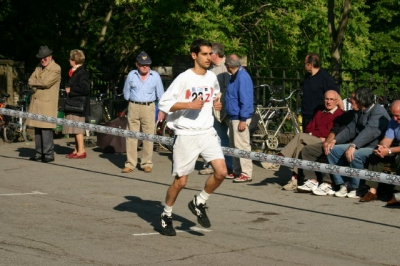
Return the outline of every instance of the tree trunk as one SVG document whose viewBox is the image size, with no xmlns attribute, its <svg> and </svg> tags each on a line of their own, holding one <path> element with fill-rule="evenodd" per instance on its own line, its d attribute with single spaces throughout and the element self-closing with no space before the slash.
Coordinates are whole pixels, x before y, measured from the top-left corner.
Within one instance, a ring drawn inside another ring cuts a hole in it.
<svg viewBox="0 0 400 266">
<path fill-rule="evenodd" d="M 332 58 L 331 59 L 331 67 L 333 70 L 332 75 L 335 79 L 338 85 L 340 86 L 341 80 L 340 75 L 340 71 L 342 63 L 342 51 L 344 39 L 345 34 L 347 25 L 349 20 L 350 12 L 350 0 L 343 0 L 343 7 L 342 12 L 340 18 L 338 22 L 338 28 L 335 27 L 335 5 L 334 0 L 328 0 L 328 31 L 330 36 L 331 44 L 331 48 L 330 50 Z"/>
</svg>

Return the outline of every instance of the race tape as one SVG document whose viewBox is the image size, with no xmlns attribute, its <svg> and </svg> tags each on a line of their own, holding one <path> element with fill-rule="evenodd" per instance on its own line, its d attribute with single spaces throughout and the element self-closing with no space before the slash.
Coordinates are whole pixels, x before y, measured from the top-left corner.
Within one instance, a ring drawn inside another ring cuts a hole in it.
<svg viewBox="0 0 400 266">
<path fill-rule="evenodd" d="M 400 176 L 385 173 L 334 165 L 286 157 L 258 152 L 247 151 L 226 147 L 222 147 L 223 153 L 228 156 L 229 156 L 267 162 L 282 165 L 293 168 L 294 167 L 300 168 L 308 170 L 340 175 L 396 185 L 400 185 Z M 146 134 L 142 132 L 136 132 L 118 128 L 102 126 L 93 124 L 74 121 L 60 118 L 56 118 L 42 115 L 8 109 L 4 108 L 0 108 L 0 114 L 16 117 L 20 117 L 28 119 L 41 121 L 54 124 L 76 127 L 91 131 L 125 137 L 161 143 L 167 145 L 173 145 L 173 138 L 150 134 Z"/>
</svg>

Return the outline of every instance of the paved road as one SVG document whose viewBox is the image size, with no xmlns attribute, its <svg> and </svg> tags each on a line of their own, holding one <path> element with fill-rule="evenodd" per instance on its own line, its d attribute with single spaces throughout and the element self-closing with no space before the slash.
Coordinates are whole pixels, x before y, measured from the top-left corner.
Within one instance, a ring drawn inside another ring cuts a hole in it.
<svg viewBox="0 0 400 266">
<path fill-rule="evenodd" d="M 255 163 L 253 182 L 244 184 L 225 182 L 208 202 L 211 227 L 208 231 L 200 227 L 187 207 L 194 194 L 202 189 L 206 177 L 193 173 L 189 178 L 188 186 L 181 194 L 174 208 L 174 226 L 180 230 L 176 237 L 165 237 L 157 233 L 158 221 L 167 187 L 172 182 L 170 153 L 161 151 L 154 154 L 155 167 L 152 173 L 146 174 L 139 170 L 128 174 L 119 173 L 126 156 L 119 154 L 104 154 L 95 148 L 88 149 L 88 158 L 83 160 L 67 160 L 63 156 L 71 151 L 72 139 L 57 139 L 56 144 L 57 157 L 54 163 L 46 164 L 27 160 L 33 153 L 33 143 L 0 144 L 0 233 L 0 265 L 400 265 L 398 251 L 399 244 L 400 209 L 387 209 L 384 202 L 360 203 L 356 200 L 317 196 L 281 191 L 281 187 L 290 177 L 290 170 L 283 166 L 278 172 L 267 171 Z M 202 163 L 199 159 L 198 170 Z"/>
</svg>

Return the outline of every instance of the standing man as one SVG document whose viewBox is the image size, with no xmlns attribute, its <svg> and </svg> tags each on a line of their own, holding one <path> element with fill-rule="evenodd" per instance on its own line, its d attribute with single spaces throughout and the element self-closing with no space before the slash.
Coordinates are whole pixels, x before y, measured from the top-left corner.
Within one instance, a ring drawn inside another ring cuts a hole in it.
<svg viewBox="0 0 400 266">
<path fill-rule="evenodd" d="M 131 70 L 126 79 L 123 91 L 124 97 L 129 102 L 128 111 L 128 130 L 138 132 L 141 130 L 147 134 L 154 134 L 155 130 L 155 109 L 156 111 L 155 101 L 160 99 L 164 92 L 162 81 L 160 76 L 157 72 L 150 69 L 152 61 L 146 52 L 142 51 L 136 58 L 136 64 L 137 70 Z M 136 168 L 137 162 L 137 148 L 138 140 L 134 138 L 126 138 L 126 146 L 127 160 L 124 167 L 121 172 L 126 173 L 132 172 Z M 142 156 L 140 166 L 145 173 L 151 173 L 153 165 L 152 161 L 153 147 L 153 142 L 147 141 L 143 141 Z M 158 120 L 164 119 L 165 114 L 159 111 L 158 116 Z"/>
<path fill-rule="evenodd" d="M 338 89 L 333 78 L 325 69 L 321 68 L 321 60 L 319 55 L 315 53 L 309 53 L 306 57 L 304 62 L 304 66 L 305 70 L 308 74 L 308 76 L 304 82 L 303 89 L 303 94 L 301 107 L 302 117 L 302 127 L 304 131 L 308 124 L 312 119 L 318 110 L 323 110 L 324 106 L 324 95 L 328 90 L 332 90 L 336 91 L 340 94 Z"/>
<path fill-rule="evenodd" d="M 33 91 L 28 112 L 53 117 L 57 117 L 59 90 L 61 79 L 61 67 L 53 60 L 52 55 L 53 51 L 46 46 L 41 46 L 36 57 L 40 59 L 40 63 L 36 67 L 29 79 L 28 84 Z M 46 163 L 54 161 L 54 151 L 53 130 L 56 126 L 56 124 L 48 123 L 42 121 L 32 120 L 28 120 L 27 125 L 35 128 L 35 144 L 36 154 L 29 160 L 36 161 L 41 161 Z"/>
<path fill-rule="evenodd" d="M 224 101 L 226 89 L 230 80 L 230 76 L 225 65 L 225 61 L 224 46 L 220 43 L 217 42 L 212 44 L 211 65 L 209 69 L 217 75 L 218 82 L 220 87 L 220 93 L 219 97 L 221 102 Z M 221 111 L 214 110 L 214 127 L 221 141 L 221 146 L 225 147 L 229 147 L 228 124 L 226 120 L 226 113 L 223 106 Z M 204 168 L 198 172 L 203 175 L 207 175 L 212 173 L 213 169 L 209 163 L 205 163 Z M 227 165 L 228 171 L 229 173 L 233 169 L 231 156 L 225 156 L 225 160 Z"/>
<path fill-rule="evenodd" d="M 217 96 L 220 91 L 216 75 L 208 70 L 211 62 L 212 44 L 204 39 L 194 40 L 190 47 L 191 57 L 194 62 L 194 67 L 185 71 L 176 78 L 160 100 L 159 109 L 163 112 L 168 113 L 167 122 L 168 127 L 174 130 L 175 138 L 173 149 L 173 162 L 172 173 L 174 180 L 167 192 L 164 210 L 160 217 L 161 234 L 169 236 L 177 235 L 172 224 L 172 208 L 180 192 L 186 185 L 189 175 L 194 169 L 199 154 L 212 165 L 214 171 L 207 179 L 203 190 L 190 201 L 188 205 L 190 210 L 196 217 L 199 224 L 207 228 L 211 225 L 206 213 L 206 203 L 211 193 L 220 186 L 227 174 L 226 166 L 223 153 L 215 130 L 213 126 L 213 108 L 221 111 L 222 105 Z"/>
<path fill-rule="evenodd" d="M 249 127 L 254 109 L 254 100 L 253 83 L 249 74 L 245 71 L 241 65 L 239 57 L 235 54 L 231 54 L 227 58 L 225 63 L 229 72 L 232 75 L 228 86 L 225 98 L 225 107 L 229 120 L 229 130 L 230 146 L 240 150 L 251 151 L 250 136 Z M 252 177 L 253 165 L 251 159 L 239 158 L 234 157 L 233 160 L 233 174 L 228 176 L 234 180 L 232 181 L 238 183 L 245 182 L 252 182 Z"/>
</svg>

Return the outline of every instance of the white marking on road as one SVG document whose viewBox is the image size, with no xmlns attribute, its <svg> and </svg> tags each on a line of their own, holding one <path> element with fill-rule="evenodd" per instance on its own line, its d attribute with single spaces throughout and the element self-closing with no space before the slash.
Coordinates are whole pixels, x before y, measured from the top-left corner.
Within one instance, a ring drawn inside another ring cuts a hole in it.
<svg viewBox="0 0 400 266">
<path fill-rule="evenodd" d="M 191 227 L 190 229 L 186 230 L 176 230 L 177 233 L 188 232 L 211 232 L 212 230 L 196 227 Z M 161 233 L 156 232 L 152 232 L 154 233 L 147 233 L 131 234 L 134 236 L 140 236 L 157 235 Z"/>
<path fill-rule="evenodd" d="M 45 195 L 48 193 L 44 193 L 36 191 L 33 191 L 29 193 L 18 193 L 4 194 L 0 194 L 0 196 L 14 196 L 29 195 Z"/>
</svg>

